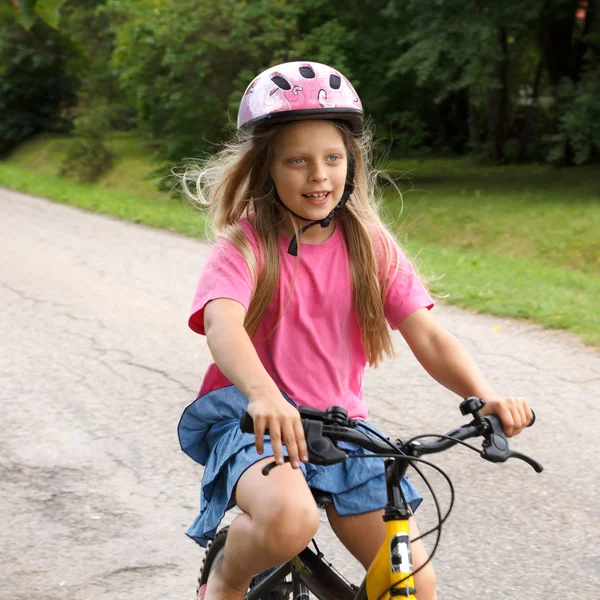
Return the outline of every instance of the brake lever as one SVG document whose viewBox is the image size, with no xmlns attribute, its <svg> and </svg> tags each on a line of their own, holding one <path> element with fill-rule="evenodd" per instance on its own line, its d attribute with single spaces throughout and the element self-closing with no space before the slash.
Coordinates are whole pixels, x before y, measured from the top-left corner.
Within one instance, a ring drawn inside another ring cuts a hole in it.
<svg viewBox="0 0 600 600">
<path fill-rule="evenodd" d="M 537 473 L 541 473 L 543 470 L 543 466 L 539 462 L 532 458 L 519 452 L 511 451 L 509 457 L 510 458 L 516 458 L 522 460 L 530 465 Z"/>
<path fill-rule="evenodd" d="M 485 459 L 491 462 L 504 462 L 510 458 L 516 458 L 522 460 L 527 463 L 538 473 L 543 472 L 543 467 L 538 461 L 519 452 L 513 451 L 510 449 L 508 441 L 504 433 L 500 419 L 495 415 L 491 415 L 482 418 L 486 425 L 487 432 L 483 434 L 484 436 L 483 449 L 480 455 Z"/>
<path fill-rule="evenodd" d="M 318 465 L 330 465 L 344 461 L 347 457 L 347 454 L 336 446 L 331 439 L 323 435 L 323 421 L 313 421 L 309 419 L 303 419 L 302 421 L 305 432 L 309 462 Z M 278 464 L 274 461 L 265 466 L 262 470 L 262 474 L 267 476 Z M 284 462 L 289 462 L 289 457 L 284 455 Z"/>
</svg>

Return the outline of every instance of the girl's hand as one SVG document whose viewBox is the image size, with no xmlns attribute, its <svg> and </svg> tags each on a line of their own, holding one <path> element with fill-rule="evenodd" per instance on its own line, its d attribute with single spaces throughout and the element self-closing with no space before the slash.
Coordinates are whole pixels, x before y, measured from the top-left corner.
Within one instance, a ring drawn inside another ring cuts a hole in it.
<svg viewBox="0 0 600 600">
<path fill-rule="evenodd" d="M 498 396 L 493 398 L 484 398 L 486 404 L 481 410 L 482 415 L 496 414 L 501 419 L 504 431 L 507 437 L 511 437 L 518 434 L 531 422 L 533 415 L 525 399 L 518 397 L 509 397 L 503 398 Z"/>
<path fill-rule="evenodd" d="M 299 411 L 282 397 L 278 389 L 275 394 L 258 394 L 249 400 L 247 412 L 252 416 L 254 423 L 256 449 L 259 454 L 264 453 L 264 441 L 265 429 L 268 429 L 276 463 L 280 465 L 284 463 L 282 448 L 283 443 L 287 449 L 291 465 L 295 470 L 301 466 L 299 461 L 308 462 L 308 455 L 304 432 Z"/>
</svg>

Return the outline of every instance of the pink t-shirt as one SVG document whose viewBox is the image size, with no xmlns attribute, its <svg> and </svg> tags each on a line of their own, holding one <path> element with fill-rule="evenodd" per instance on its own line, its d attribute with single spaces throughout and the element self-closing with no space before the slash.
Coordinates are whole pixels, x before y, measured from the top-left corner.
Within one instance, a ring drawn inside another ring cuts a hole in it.
<svg viewBox="0 0 600 600">
<path fill-rule="evenodd" d="M 289 294 L 296 258 L 287 253 L 290 238 L 280 235 L 280 277 L 272 299 L 252 340 L 261 362 L 275 382 L 297 405 L 314 407 L 323 410 L 332 405 L 345 406 L 350 418 L 367 419 L 367 406 L 363 400 L 362 383 L 367 360 L 361 339 L 358 317 L 354 304 L 348 251 L 342 228 L 338 223 L 332 236 L 322 244 L 301 244 L 300 261 L 291 298 Z M 250 271 L 241 253 L 229 242 L 219 238 L 213 249 L 200 278 L 189 321 L 192 330 L 204 335 L 204 308 L 209 301 L 219 298 L 233 299 L 248 309 L 252 295 L 253 283 Z M 397 249 L 399 268 L 385 299 L 385 315 L 390 326 L 395 329 L 405 317 L 422 307 L 433 308 L 433 301 L 404 254 Z M 206 372 L 199 395 L 231 385 L 216 365 L 212 363 Z M 259 252 L 252 225 L 245 220 L 240 224 L 258 258 Z M 282 313 L 281 321 L 275 326 Z"/>
</svg>

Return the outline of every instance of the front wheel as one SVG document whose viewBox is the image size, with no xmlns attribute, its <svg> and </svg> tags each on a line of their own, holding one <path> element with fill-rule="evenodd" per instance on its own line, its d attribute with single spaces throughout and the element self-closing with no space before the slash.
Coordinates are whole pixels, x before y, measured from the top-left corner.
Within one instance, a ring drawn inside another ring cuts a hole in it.
<svg viewBox="0 0 600 600">
<path fill-rule="evenodd" d="M 228 531 L 228 526 L 218 532 L 213 542 L 209 545 L 205 554 L 198 579 L 198 583 L 196 591 L 197 598 L 199 597 L 199 593 L 203 586 L 207 583 L 209 575 L 214 568 L 218 560 L 223 557 Z M 292 593 L 292 586 L 284 583 L 276 587 L 281 588 L 268 591 L 260 600 L 289 600 Z M 267 573 L 257 575 L 252 581 L 250 585 L 250 590 L 256 582 L 262 580 Z M 297 596 L 303 599 L 303 596 Z M 303 585 L 301 590 L 304 591 Z"/>
<path fill-rule="evenodd" d="M 223 556 L 226 538 L 227 538 L 228 528 L 226 527 L 217 533 L 216 537 L 209 545 L 207 549 L 203 560 L 198 579 L 198 584 L 196 590 L 196 596 L 198 600 L 201 588 L 207 583 L 209 576 L 217 561 Z"/>
</svg>

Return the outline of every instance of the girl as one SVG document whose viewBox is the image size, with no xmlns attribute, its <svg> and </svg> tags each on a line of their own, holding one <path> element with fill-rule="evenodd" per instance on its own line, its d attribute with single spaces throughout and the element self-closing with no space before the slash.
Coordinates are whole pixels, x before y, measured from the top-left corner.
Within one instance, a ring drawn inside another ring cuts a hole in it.
<svg viewBox="0 0 600 600">
<path fill-rule="evenodd" d="M 399 330 L 419 361 L 432 377 L 462 398 L 473 395 L 487 400 L 485 411 L 499 414 L 508 435 L 519 433 L 532 417 L 524 399 L 502 397 L 491 388 L 455 338 L 433 320 L 431 296 L 382 223 L 375 208 L 374 177 L 369 162 L 369 136 L 364 132 L 362 104 L 350 82 L 335 69 L 313 62 L 291 62 L 267 69 L 250 84 L 242 99 L 238 116 L 239 139 L 210 161 L 200 173 L 184 175 L 184 183 L 194 179 L 196 199 L 210 204 L 217 240 L 200 279 L 189 322 L 191 329 L 205 336 L 215 362 L 208 368 L 197 400 L 185 410 L 178 429 L 182 450 L 204 465 L 200 513 L 186 533 L 206 547 L 227 509 L 237 505 L 243 512 L 231 524 L 224 553 L 198 597 L 206 600 L 243 599 L 253 575 L 289 560 L 307 546 L 317 530 L 320 518 L 310 487 L 330 493 L 334 502 L 326 511 L 334 532 L 366 569 L 377 553 L 385 534 L 381 513 L 386 501 L 383 460 L 346 461 L 326 468 L 309 464 L 297 406 L 343 405 L 352 419 L 367 419 L 367 408 L 361 394 L 365 364 L 376 365 L 394 350 L 387 324 Z M 431 562 L 415 576 L 418 600 L 436 599 L 435 575 Z M 255 436 L 240 433 L 239 418 L 246 408 L 254 419 Z M 404 493 L 413 511 L 422 499 L 407 480 L 402 481 Z M 414 568 L 428 561 L 422 540 L 412 545 Z M 273 457 L 279 465 L 266 478 L 260 471 Z M 411 538 L 420 535 L 412 517 Z"/>
</svg>

